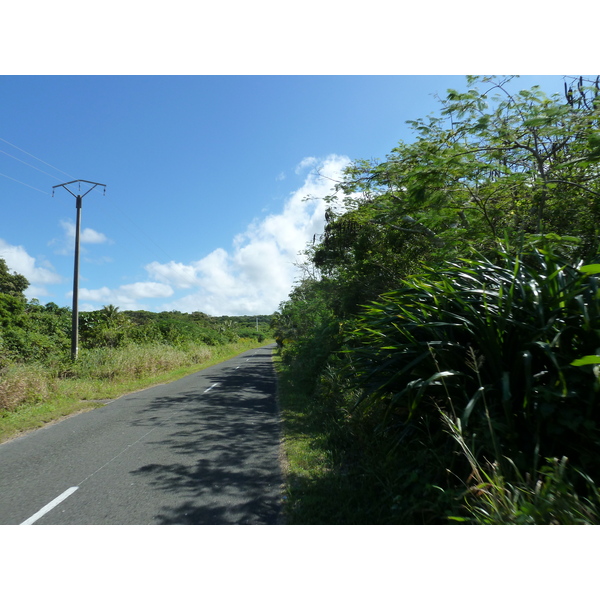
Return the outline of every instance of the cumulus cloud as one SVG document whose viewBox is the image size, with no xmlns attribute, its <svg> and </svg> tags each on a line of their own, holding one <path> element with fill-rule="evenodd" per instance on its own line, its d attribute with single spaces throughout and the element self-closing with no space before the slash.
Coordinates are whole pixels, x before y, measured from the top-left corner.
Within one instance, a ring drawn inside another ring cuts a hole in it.
<svg viewBox="0 0 600 600">
<path fill-rule="evenodd" d="M 232 240 L 232 249 L 217 248 L 202 258 L 186 263 L 171 261 L 164 263 L 154 261 L 145 266 L 149 281 L 120 286 L 116 289 L 102 288 L 95 290 L 82 289 L 79 293 L 81 299 L 100 304 L 114 304 L 123 309 L 147 309 L 143 300 L 173 298 L 152 310 L 176 310 L 189 313 L 199 311 L 212 315 L 232 315 L 272 314 L 287 297 L 298 275 L 299 254 L 314 237 L 322 233 L 325 223 L 324 215 L 327 206 L 322 197 L 330 195 L 335 181 L 341 179 L 342 171 L 351 161 L 345 156 L 331 155 L 320 161 L 312 157 L 302 160 L 298 166 L 299 171 L 314 167 L 305 177 L 303 184 L 288 196 L 280 212 L 258 218 Z M 83 310 L 94 310 L 91 304 Z"/>
<path fill-rule="evenodd" d="M 63 238 L 59 239 L 54 239 L 48 244 L 57 248 L 55 251 L 57 254 L 66 255 L 72 253 L 74 249 L 76 230 L 76 226 L 71 220 L 61 220 L 60 225 L 64 232 Z M 113 242 L 106 235 L 91 228 L 82 228 L 80 232 L 80 244 L 104 244 Z"/>
<path fill-rule="evenodd" d="M 315 157 L 306 157 L 296 166 L 295 171 L 296 174 L 299 174 L 306 169 L 313 166 L 318 163 L 318 159 Z"/>
<path fill-rule="evenodd" d="M 86 288 L 80 288 L 78 294 L 79 299 L 84 300 L 95 302 L 108 302 L 113 295 L 113 291 L 109 288 L 105 286 L 101 288 L 93 290 L 90 290 Z"/>
<path fill-rule="evenodd" d="M 116 289 L 105 287 L 93 290 L 85 288 L 79 288 L 79 299 L 83 301 L 87 301 L 94 304 L 88 304 L 84 310 L 95 310 L 100 305 L 113 304 L 124 310 L 134 310 L 148 308 L 140 301 L 145 299 L 166 298 L 171 296 L 174 292 L 171 286 L 162 283 L 149 281 L 123 285 Z"/>
<path fill-rule="evenodd" d="M 332 180 L 339 180 L 343 169 L 350 162 L 347 157 L 332 155 L 319 162 L 313 158 L 305 159 L 297 166 L 302 169 L 312 165 L 318 168 L 307 175 L 302 186 L 289 195 L 280 213 L 267 216 L 250 224 L 246 230 L 234 238 L 232 251 L 228 252 L 222 248 L 218 248 L 202 259 L 188 264 L 172 262 L 164 263 L 153 262 L 145 267 L 150 278 L 178 289 L 189 289 L 190 293 L 165 305 L 163 309 L 187 312 L 200 311 L 215 315 L 270 314 L 278 308 L 280 302 L 286 299 L 298 274 L 297 267 L 300 252 L 305 249 L 307 243 L 323 231 L 326 205 L 322 198 L 330 194 L 333 186 Z"/>
<path fill-rule="evenodd" d="M 156 261 L 149 264 L 145 267 L 149 275 L 158 282 L 163 282 L 171 284 L 176 288 L 183 289 L 189 288 L 199 284 L 197 273 L 197 263 L 186 265 L 172 261 L 163 265 Z"/>
<path fill-rule="evenodd" d="M 55 272 L 51 264 L 45 261 L 40 264 L 34 257 L 30 256 L 22 246 L 13 246 L 0 238 L 0 258 L 4 259 L 9 269 L 18 273 L 26 277 L 30 284 L 26 292 L 28 297 L 33 297 L 49 295 L 45 287 L 47 285 L 62 283 L 63 279 L 60 275 Z"/>
</svg>

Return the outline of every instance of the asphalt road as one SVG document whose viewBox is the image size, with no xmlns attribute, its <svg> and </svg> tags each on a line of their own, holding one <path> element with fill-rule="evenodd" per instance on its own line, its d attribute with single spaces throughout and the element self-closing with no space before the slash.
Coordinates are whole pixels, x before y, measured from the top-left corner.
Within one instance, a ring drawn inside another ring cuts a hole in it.
<svg viewBox="0 0 600 600">
<path fill-rule="evenodd" d="M 282 481 L 279 460 L 280 427 L 276 398 L 276 379 L 271 358 L 273 345 L 246 352 L 233 359 L 173 382 L 124 396 L 90 412 L 80 414 L 0 445 L 0 524 L 278 524 Z"/>
</svg>

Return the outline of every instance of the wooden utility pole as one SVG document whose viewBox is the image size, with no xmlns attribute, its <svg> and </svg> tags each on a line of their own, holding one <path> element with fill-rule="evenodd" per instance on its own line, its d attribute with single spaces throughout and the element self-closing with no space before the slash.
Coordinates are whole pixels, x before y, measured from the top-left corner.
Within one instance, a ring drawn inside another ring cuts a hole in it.
<svg viewBox="0 0 600 600">
<path fill-rule="evenodd" d="M 53 186 L 53 190 L 58 187 L 63 187 L 76 198 L 76 208 L 77 212 L 76 217 L 75 252 L 74 267 L 73 292 L 72 328 L 71 347 L 71 356 L 72 360 L 76 360 L 78 355 L 78 334 L 79 330 L 78 315 L 78 290 L 79 268 L 80 232 L 81 218 L 82 198 L 96 187 L 101 185 L 106 190 L 105 184 L 97 183 L 84 180 L 76 180 Z M 75 194 L 66 186 L 74 183 L 78 183 L 80 192 L 81 183 L 86 183 L 93 186 L 83 194 Z"/>
</svg>

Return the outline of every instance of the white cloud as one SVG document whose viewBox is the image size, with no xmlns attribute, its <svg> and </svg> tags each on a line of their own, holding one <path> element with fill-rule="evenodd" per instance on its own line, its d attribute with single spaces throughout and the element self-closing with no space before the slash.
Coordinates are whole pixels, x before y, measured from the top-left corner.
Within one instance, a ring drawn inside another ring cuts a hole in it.
<svg viewBox="0 0 600 600">
<path fill-rule="evenodd" d="M 163 265 L 156 261 L 149 264 L 145 267 L 149 275 L 156 280 L 160 282 L 168 283 L 177 288 L 183 289 L 192 287 L 198 285 L 197 270 L 194 264 L 186 265 L 172 261 Z"/>
<path fill-rule="evenodd" d="M 45 261 L 43 262 L 43 266 L 37 263 L 36 259 L 28 254 L 26 250 L 21 246 L 13 246 L 0 238 L 0 258 L 4 259 L 9 269 L 26 277 L 30 284 L 25 294 L 30 298 L 48 295 L 45 285 L 59 284 L 64 280 L 60 275 L 55 272 L 51 264 Z"/>
<path fill-rule="evenodd" d="M 84 300 L 95 302 L 108 302 L 109 298 L 111 297 L 112 293 L 111 289 L 106 286 L 95 290 L 90 290 L 86 288 L 80 288 L 78 291 L 78 299 L 86 301 Z M 68 294 L 72 296 L 72 293 Z"/>
<path fill-rule="evenodd" d="M 79 289 L 80 300 L 97 304 L 87 304 L 83 310 L 93 310 L 110 303 L 124 310 L 178 310 L 184 312 L 200 311 L 213 315 L 238 315 L 269 314 L 277 310 L 279 303 L 287 298 L 298 275 L 299 254 L 315 234 L 322 233 L 325 223 L 324 214 L 327 206 L 322 197 L 332 194 L 333 180 L 340 180 L 343 169 L 351 162 L 347 157 L 332 155 L 323 160 L 304 159 L 301 165 L 317 167 L 306 176 L 301 187 L 289 195 L 280 213 L 268 215 L 251 223 L 244 232 L 237 235 L 232 241 L 232 248 L 229 252 L 222 248 L 217 248 L 201 259 L 186 264 L 173 261 L 162 263 L 155 261 L 145 266 L 149 281 L 123 285 L 116 289 L 102 288 L 95 290 Z M 173 298 L 168 302 L 149 308 L 143 300 Z M 183 296 L 175 297 L 175 290 L 183 292 Z"/>
<path fill-rule="evenodd" d="M 132 299 L 143 298 L 161 298 L 170 297 L 174 293 L 172 287 L 163 283 L 153 282 L 138 282 L 133 284 L 121 285 L 117 292 Z"/>
<path fill-rule="evenodd" d="M 154 261 L 145 267 L 151 278 L 179 289 L 190 289 L 191 293 L 162 306 L 162 310 L 179 310 L 183 312 L 201 311 L 214 315 L 269 314 L 276 310 L 280 302 L 286 299 L 298 274 L 296 264 L 299 259 L 299 254 L 314 235 L 322 233 L 325 223 L 324 216 L 326 205 L 322 198 L 330 194 L 333 186 L 332 179 L 340 179 L 342 171 L 349 162 L 347 157 L 332 155 L 321 161 L 312 158 L 301 161 L 304 166 L 316 166 L 323 177 L 314 171 L 307 175 L 303 185 L 289 196 L 281 213 L 269 215 L 250 224 L 246 231 L 234 237 L 232 253 L 219 247 L 202 259 L 186 265 L 172 262 L 162 264 Z"/>
<path fill-rule="evenodd" d="M 296 166 L 295 171 L 296 174 L 300 174 L 301 172 L 307 168 L 311 167 L 318 163 L 318 159 L 314 157 L 306 157 Z"/>
<path fill-rule="evenodd" d="M 139 300 L 158 298 L 166 298 L 171 296 L 174 292 L 171 286 L 157 282 L 138 282 L 136 283 L 123 285 L 116 289 L 111 289 L 107 286 L 97 289 L 79 288 L 79 299 L 94 304 L 88 304 L 81 310 L 96 310 L 102 305 L 112 304 L 117 306 L 123 310 L 135 310 L 149 308 Z M 72 296 L 71 292 L 68 296 Z"/>
<path fill-rule="evenodd" d="M 54 251 L 58 254 L 65 255 L 72 253 L 74 249 L 76 230 L 76 226 L 72 221 L 66 220 L 61 220 L 60 225 L 64 231 L 65 236 L 61 239 L 54 239 L 48 244 L 52 246 L 57 246 L 57 250 Z M 83 228 L 80 232 L 80 244 L 96 244 L 113 243 L 106 235 L 91 228 Z"/>
</svg>

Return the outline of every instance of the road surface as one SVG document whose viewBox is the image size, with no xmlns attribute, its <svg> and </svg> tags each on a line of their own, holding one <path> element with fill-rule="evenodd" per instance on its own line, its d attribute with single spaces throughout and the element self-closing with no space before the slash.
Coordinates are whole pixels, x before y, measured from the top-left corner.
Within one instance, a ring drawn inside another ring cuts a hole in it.
<svg viewBox="0 0 600 600">
<path fill-rule="evenodd" d="M 279 460 L 280 429 L 276 398 L 276 380 L 271 358 L 273 345 L 246 352 L 235 358 L 173 382 L 126 395 L 90 412 L 80 414 L 0 445 L 0 524 L 278 524 L 282 482 Z"/>
</svg>

